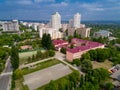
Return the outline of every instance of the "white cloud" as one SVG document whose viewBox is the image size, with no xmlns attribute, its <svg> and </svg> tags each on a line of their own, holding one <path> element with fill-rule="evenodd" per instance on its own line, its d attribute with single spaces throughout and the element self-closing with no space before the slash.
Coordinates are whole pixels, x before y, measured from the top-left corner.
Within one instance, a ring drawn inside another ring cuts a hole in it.
<svg viewBox="0 0 120 90">
<path fill-rule="evenodd" d="M 85 3 L 80 6 L 82 7 L 89 11 L 104 11 L 104 8 L 102 8 L 102 5 L 96 3 L 90 4 Z"/>
<path fill-rule="evenodd" d="M 13 4 L 11 5 L 15 4 L 28 5 L 29 5 L 33 4 L 32 0 L 17 0 L 15 1 L 6 1 L 5 3 L 9 4 Z"/>
<path fill-rule="evenodd" d="M 56 7 L 67 6 L 68 6 L 68 3 L 64 2 L 59 3 L 51 4 L 51 6 Z"/>
<path fill-rule="evenodd" d="M 30 5 L 34 3 L 30 0 L 19 0 L 17 3 L 19 4 Z"/>
<path fill-rule="evenodd" d="M 38 3 L 45 2 L 55 2 L 55 0 L 34 0 L 34 2 Z"/>
</svg>

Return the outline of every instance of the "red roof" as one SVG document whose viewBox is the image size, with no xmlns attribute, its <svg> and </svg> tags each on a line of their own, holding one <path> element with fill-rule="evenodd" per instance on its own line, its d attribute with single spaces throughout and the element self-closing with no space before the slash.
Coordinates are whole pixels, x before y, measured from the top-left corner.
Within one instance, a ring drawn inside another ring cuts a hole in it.
<svg viewBox="0 0 120 90">
<path fill-rule="evenodd" d="M 74 42 L 75 41 L 78 43 L 84 43 L 86 44 L 82 46 L 78 46 L 72 49 L 68 48 L 67 47 L 67 51 L 71 52 L 72 53 L 77 53 L 78 52 L 87 50 L 93 48 L 100 46 L 104 45 L 103 44 L 96 42 L 89 41 L 87 40 L 83 40 L 75 38 L 71 40 Z"/>
<path fill-rule="evenodd" d="M 58 40 L 56 39 L 51 42 L 55 45 L 63 44 L 64 43 L 68 43 L 68 42 L 64 40 L 59 40 L 61 39 Z"/>
</svg>

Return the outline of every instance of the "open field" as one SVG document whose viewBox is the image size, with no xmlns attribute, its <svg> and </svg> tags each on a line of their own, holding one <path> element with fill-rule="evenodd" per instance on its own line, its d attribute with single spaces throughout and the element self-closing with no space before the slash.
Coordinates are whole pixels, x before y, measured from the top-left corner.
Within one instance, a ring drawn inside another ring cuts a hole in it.
<svg viewBox="0 0 120 90">
<path fill-rule="evenodd" d="M 105 62 L 100 62 L 92 61 L 93 69 L 100 68 L 110 69 L 113 65 L 113 63 L 107 60 L 103 61 Z"/>
<path fill-rule="evenodd" d="M 25 63 L 27 58 L 30 57 L 32 57 L 32 55 L 36 55 L 37 51 L 29 51 L 31 52 L 27 52 L 19 53 L 20 62 L 19 63 L 20 65 Z"/>
<path fill-rule="evenodd" d="M 32 56 L 37 54 L 37 49 L 36 51 L 32 51 L 19 53 L 20 62 L 18 63 L 21 65 L 26 63 L 28 58 L 28 57 L 32 57 Z M 41 50 L 41 52 L 44 52 L 46 50 Z"/>
<path fill-rule="evenodd" d="M 29 89 L 32 90 L 33 90 L 44 85 L 49 83 L 51 80 L 55 80 L 67 75 L 73 72 L 71 71 L 73 70 L 69 70 L 71 69 L 67 66 L 61 63 L 56 65 L 55 65 L 48 68 L 43 69 L 33 73 L 25 75 L 24 78 L 25 82 L 23 83 L 26 85 L 28 85 Z"/>
<path fill-rule="evenodd" d="M 24 58 L 28 58 L 28 57 L 36 54 L 38 52 L 36 51 L 31 51 L 29 52 L 25 52 L 19 53 L 19 55 L 20 59 Z"/>
<path fill-rule="evenodd" d="M 24 75 L 28 74 L 41 70 L 49 67 L 57 64 L 62 63 L 60 61 L 56 59 L 53 59 L 51 60 L 37 64 L 35 67 L 27 68 L 22 69 L 22 74 Z M 24 79 L 22 78 L 15 80 L 16 84 L 15 82 L 16 85 L 16 89 L 14 90 L 19 90 L 17 89 L 22 90 L 29 90 L 26 85 L 23 85 L 23 83 Z"/>
</svg>

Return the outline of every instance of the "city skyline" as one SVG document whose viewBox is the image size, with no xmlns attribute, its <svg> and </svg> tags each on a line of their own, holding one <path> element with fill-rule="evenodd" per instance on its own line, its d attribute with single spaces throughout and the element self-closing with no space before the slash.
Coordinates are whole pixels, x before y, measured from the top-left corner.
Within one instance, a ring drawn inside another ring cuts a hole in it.
<svg viewBox="0 0 120 90">
<path fill-rule="evenodd" d="M 50 20 L 52 14 L 56 12 L 59 12 L 61 15 L 61 19 L 63 20 L 67 20 L 67 21 L 72 18 L 74 14 L 78 12 L 79 13 L 82 15 L 82 21 L 87 21 L 102 20 L 100 21 L 107 20 L 111 20 L 116 21 L 120 20 L 120 5 L 119 0 L 80 0 L 82 1 L 78 0 L 0 0 L 0 20 L 16 19 L 21 20 Z"/>
</svg>

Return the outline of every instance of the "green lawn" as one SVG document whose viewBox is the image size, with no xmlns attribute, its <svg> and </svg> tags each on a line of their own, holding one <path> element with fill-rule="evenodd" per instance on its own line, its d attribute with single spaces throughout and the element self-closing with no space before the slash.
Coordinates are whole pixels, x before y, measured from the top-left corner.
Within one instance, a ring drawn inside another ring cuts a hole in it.
<svg viewBox="0 0 120 90">
<path fill-rule="evenodd" d="M 103 62 L 92 61 L 93 69 L 99 68 L 110 69 L 113 65 L 113 63 L 111 61 L 107 60 L 106 60 Z"/>
<path fill-rule="evenodd" d="M 27 61 L 28 57 L 32 57 L 32 56 L 37 54 L 37 49 L 36 51 L 32 51 L 19 53 L 19 58 L 20 58 L 19 62 L 20 60 L 19 64 L 21 65 L 27 63 Z M 45 50 L 42 50 L 43 53 Z"/>
<path fill-rule="evenodd" d="M 20 62 L 19 63 L 20 65 L 26 63 L 28 61 L 26 61 L 28 57 L 32 57 L 32 55 L 34 55 L 38 52 L 36 51 L 29 51 L 31 52 L 27 52 L 19 53 Z"/>
<path fill-rule="evenodd" d="M 59 60 L 55 59 L 50 59 L 52 60 L 49 60 L 45 62 L 40 63 L 31 68 L 26 68 L 22 70 L 23 74 L 24 75 L 37 71 L 51 66 L 61 63 Z"/>
</svg>

